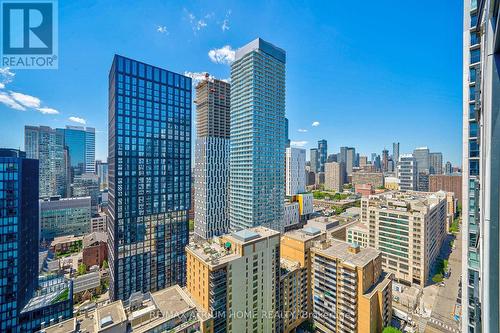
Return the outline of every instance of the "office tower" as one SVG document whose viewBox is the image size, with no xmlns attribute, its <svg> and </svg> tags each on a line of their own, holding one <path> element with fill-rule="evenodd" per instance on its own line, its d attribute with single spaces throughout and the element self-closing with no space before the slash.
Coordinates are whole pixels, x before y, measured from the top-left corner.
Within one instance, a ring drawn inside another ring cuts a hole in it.
<svg viewBox="0 0 500 333">
<path fill-rule="evenodd" d="M 413 155 L 409 154 L 401 154 L 400 157 L 399 162 L 397 167 L 398 171 L 399 186 L 400 190 L 417 190 L 417 163 Z"/>
<path fill-rule="evenodd" d="M 96 164 L 96 173 L 98 177 L 99 181 L 99 186 L 100 190 L 104 190 L 108 188 L 108 165 L 107 161 L 103 162 L 97 159 Z"/>
<path fill-rule="evenodd" d="M 333 162 L 337 162 L 337 154 L 329 154 L 327 158 L 327 163 Z"/>
<path fill-rule="evenodd" d="M 374 164 L 376 159 L 377 155 L 376 153 L 371 153 L 371 160 L 372 164 Z"/>
<path fill-rule="evenodd" d="M 399 162 L 400 148 L 400 143 L 398 142 L 394 142 L 392 146 L 392 160 L 395 161 L 396 164 L 398 160 Z"/>
<path fill-rule="evenodd" d="M 289 122 L 288 118 L 285 118 L 285 134 L 286 146 L 287 148 L 290 147 L 291 141 L 289 137 Z"/>
<path fill-rule="evenodd" d="M 498 258 L 500 241 L 498 208 L 500 199 L 498 190 L 500 186 L 498 159 L 500 155 L 497 120 L 499 95 L 498 48 L 498 1 L 486 0 L 464 1 L 463 60 L 463 149 L 462 172 L 463 178 L 462 219 L 462 273 L 462 332 L 500 332 L 499 262 Z"/>
<path fill-rule="evenodd" d="M 443 158 L 442 153 L 438 152 L 434 152 L 429 154 L 429 172 L 431 175 L 434 174 L 442 174 L 443 172 Z"/>
<path fill-rule="evenodd" d="M 38 251 L 39 237 L 38 220 L 39 208 L 38 204 L 39 192 L 39 160 L 26 158 L 26 154 L 22 151 L 11 149 L 0 149 L 0 223 L 2 227 L 0 231 L 2 242 L 0 261 L 0 304 L 0 332 L 33 332 L 38 331 L 43 323 L 56 322 L 60 319 L 66 319 L 72 316 L 72 283 L 62 278 L 43 278 L 38 281 Z M 61 287 L 67 288 L 66 295 Z M 58 279 L 62 279 L 60 283 L 55 283 Z M 45 284 L 50 281 L 50 288 Z"/>
<path fill-rule="evenodd" d="M 352 173 L 352 180 L 351 182 L 353 186 L 360 184 L 369 184 L 373 185 L 374 188 L 379 188 L 384 187 L 384 174 L 381 172 L 373 172 L 357 171 Z"/>
<path fill-rule="evenodd" d="M 286 56 L 285 51 L 261 39 L 258 38 L 236 51 L 235 60 L 231 66 L 231 122 L 230 145 L 230 226 L 233 230 L 266 224 L 271 226 L 282 221 L 284 205 L 285 125 L 285 68 Z"/>
<path fill-rule="evenodd" d="M 325 189 L 339 192 L 343 192 L 343 185 L 346 181 L 345 180 L 345 166 L 343 162 L 332 162 L 325 164 Z"/>
<path fill-rule="evenodd" d="M 108 246 L 110 273 L 110 296 L 112 300 L 129 298 L 132 293 L 154 291 L 176 284 L 184 285 L 186 259 L 184 248 L 188 241 L 188 216 L 191 200 L 191 97 L 192 82 L 190 78 L 153 66 L 117 55 L 115 55 L 109 74 L 109 155 Z"/>
<path fill-rule="evenodd" d="M 276 332 L 279 294 L 280 274 L 280 233 L 262 226 L 243 230 L 214 239 L 210 242 L 200 241 L 191 243 L 186 247 L 187 259 L 187 289 L 195 301 L 206 311 L 214 317 L 213 332 Z M 250 314 L 252 315 L 237 315 L 238 313 Z"/>
<path fill-rule="evenodd" d="M 329 239 L 311 249 L 313 310 L 315 327 L 322 332 L 379 332 L 391 323 L 392 315 L 392 281 L 390 275 L 382 271 L 382 256 L 380 252 L 372 248 L 364 248 L 334 239 Z"/>
<path fill-rule="evenodd" d="M 306 186 L 315 185 L 316 179 L 315 173 L 312 171 L 306 171 L 306 177 L 307 183 Z"/>
<path fill-rule="evenodd" d="M 450 161 L 447 161 L 445 165 L 445 167 L 444 171 L 445 175 L 451 175 L 453 173 L 453 169 L 452 165 Z"/>
<path fill-rule="evenodd" d="M 397 280 L 419 285 L 424 288 L 434 263 L 440 252 L 441 246 L 446 236 L 447 202 L 445 192 L 428 193 L 408 192 L 389 192 L 361 198 L 361 222 L 367 226 L 369 231 L 369 247 L 377 249 L 382 252 L 384 270 L 394 273 Z M 403 154 L 399 161 L 403 161 Z M 404 233 L 405 237 L 401 237 Z"/>
<path fill-rule="evenodd" d="M 430 167 L 430 159 L 429 154 L 430 156 L 429 149 L 426 147 L 422 147 L 414 149 L 413 154 L 415 158 L 417 165 L 417 171 L 418 173 L 424 171 L 429 171 Z"/>
<path fill-rule="evenodd" d="M 318 141 L 319 164 L 319 171 L 321 172 L 325 172 L 325 166 L 324 164 L 326 163 L 328 154 L 327 147 L 327 141 L 323 139 L 323 140 Z"/>
<path fill-rule="evenodd" d="M 456 198 L 461 201 L 462 199 L 462 175 L 429 175 L 429 192 L 436 192 L 441 190 L 448 192 L 453 192 Z"/>
<path fill-rule="evenodd" d="M 395 166 L 396 162 L 391 159 L 389 159 L 388 162 L 388 173 L 393 173 L 395 171 L 395 167 L 397 166 Z"/>
<path fill-rule="evenodd" d="M 49 242 L 55 238 L 60 236 L 73 235 L 79 236 L 84 235 L 90 232 L 91 210 L 91 197 L 87 197 L 71 198 L 64 198 L 54 197 L 41 199 L 39 203 L 40 217 L 40 226 L 41 240 Z"/>
<path fill-rule="evenodd" d="M 64 137 L 64 144 L 67 148 L 69 153 L 69 158 L 71 169 L 70 181 L 73 182 L 74 177 L 86 173 L 95 173 L 95 129 L 90 127 L 74 126 L 66 126 L 66 129 L 57 129 Z"/>
<path fill-rule="evenodd" d="M 369 165 L 368 162 L 368 157 L 366 156 L 359 156 L 359 167 L 361 167 L 361 168 L 366 166 Z"/>
<path fill-rule="evenodd" d="M 290 147 L 286 149 L 286 169 L 285 173 L 286 195 L 291 196 L 301 193 L 305 192 L 306 181 L 305 176 L 305 165 L 306 153 L 305 149 L 304 149 Z"/>
<path fill-rule="evenodd" d="M 194 192 L 194 215 L 195 235 L 206 239 L 226 233 L 229 229 L 229 209 L 228 205 L 229 189 L 230 104 L 230 84 L 220 80 L 210 78 L 207 73 L 207 77 L 196 86 L 196 93 L 197 135 L 195 147 Z"/>
<path fill-rule="evenodd" d="M 310 167 L 311 171 L 315 173 L 319 172 L 319 153 L 317 148 L 314 148 L 310 149 Z"/>
<path fill-rule="evenodd" d="M 430 191 L 429 190 L 429 177 L 430 175 L 428 171 L 426 170 L 419 172 L 418 175 L 417 191 L 426 192 Z"/>
<path fill-rule="evenodd" d="M 65 156 L 64 135 L 56 130 L 46 126 L 25 126 L 25 148 L 27 158 L 39 160 L 39 197 L 61 196 L 65 198 L 68 194 L 67 191 L 68 187 L 67 183 L 68 179 Z"/>
<path fill-rule="evenodd" d="M 383 172 L 387 172 L 388 170 L 388 166 L 389 156 L 387 148 L 382 151 L 382 170 Z"/>
<path fill-rule="evenodd" d="M 380 157 L 380 155 L 376 155 L 374 163 L 374 166 L 376 170 L 381 171 L 382 169 L 382 165 Z"/>
<path fill-rule="evenodd" d="M 92 216 L 97 215 L 100 196 L 99 178 L 96 174 L 90 173 L 86 173 L 75 176 L 72 183 L 71 188 L 72 197 L 91 197 L 91 212 Z"/>
<path fill-rule="evenodd" d="M 355 149 L 356 148 L 348 147 L 346 151 L 346 158 L 345 162 L 346 174 L 351 176 L 353 168 L 355 165 L 355 160 L 356 154 Z"/>
</svg>

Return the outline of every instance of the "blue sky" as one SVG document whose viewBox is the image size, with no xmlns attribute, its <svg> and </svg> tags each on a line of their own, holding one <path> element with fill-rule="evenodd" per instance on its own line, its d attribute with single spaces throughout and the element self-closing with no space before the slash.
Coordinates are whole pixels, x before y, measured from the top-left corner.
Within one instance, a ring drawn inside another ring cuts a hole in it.
<svg viewBox="0 0 500 333">
<path fill-rule="evenodd" d="M 319 139 L 328 139 L 329 153 L 337 152 L 340 146 L 354 146 L 361 154 L 380 153 L 384 147 L 391 148 L 393 140 L 401 142 L 401 152 L 411 152 L 415 147 L 428 146 L 433 151 L 442 151 L 445 159 L 459 165 L 461 161 L 461 105 L 462 97 L 461 74 L 462 2 L 458 0 L 438 1 L 425 0 L 415 1 L 234 1 L 77 1 L 59 0 L 59 70 L 16 70 L 11 76 L 6 69 L 0 69 L 0 146 L 23 148 L 23 128 L 26 124 L 59 127 L 85 121 L 87 125 L 97 128 L 97 158 L 105 158 L 107 154 L 107 101 L 108 73 L 113 54 L 117 53 L 181 73 L 196 73 L 207 72 L 219 78 L 229 78 L 232 51 L 259 36 L 287 51 L 286 109 L 290 124 L 290 138 L 296 144 L 311 149 Z"/>
</svg>

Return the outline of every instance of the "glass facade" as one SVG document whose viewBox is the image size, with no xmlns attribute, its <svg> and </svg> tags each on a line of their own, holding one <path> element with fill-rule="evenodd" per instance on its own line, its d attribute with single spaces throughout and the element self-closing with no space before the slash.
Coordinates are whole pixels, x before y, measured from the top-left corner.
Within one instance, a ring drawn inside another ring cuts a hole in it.
<svg viewBox="0 0 500 333">
<path fill-rule="evenodd" d="M 174 284 L 185 284 L 186 258 L 184 248 L 188 241 L 188 213 L 191 201 L 191 78 L 120 56 L 116 54 L 109 75 L 109 216 L 108 231 L 111 280 L 110 299 L 128 299 L 131 293 L 139 291 L 144 292 L 159 290 Z"/>
<path fill-rule="evenodd" d="M 68 150 L 69 154 L 69 160 L 71 168 L 71 180 L 72 182 L 75 176 L 85 173 L 95 173 L 95 129 L 90 127 L 85 128 L 78 126 L 68 126 L 64 129 L 56 129 L 64 135 L 64 143 Z"/>
</svg>

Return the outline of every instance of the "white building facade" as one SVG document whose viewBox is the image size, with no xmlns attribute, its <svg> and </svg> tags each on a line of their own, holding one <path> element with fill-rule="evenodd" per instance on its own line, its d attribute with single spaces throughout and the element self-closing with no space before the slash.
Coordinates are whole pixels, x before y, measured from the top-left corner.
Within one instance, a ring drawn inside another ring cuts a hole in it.
<svg viewBox="0 0 500 333">
<path fill-rule="evenodd" d="M 290 147 L 286 149 L 286 173 L 285 177 L 286 187 L 286 196 L 292 196 L 301 193 L 305 192 L 306 181 L 305 168 L 306 157 L 306 153 L 305 149 Z"/>
</svg>

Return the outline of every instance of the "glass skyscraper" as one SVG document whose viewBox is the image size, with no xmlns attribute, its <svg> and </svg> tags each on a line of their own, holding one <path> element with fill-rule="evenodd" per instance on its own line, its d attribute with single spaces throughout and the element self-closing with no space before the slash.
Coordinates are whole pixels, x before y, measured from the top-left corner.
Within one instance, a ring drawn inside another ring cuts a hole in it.
<svg viewBox="0 0 500 333">
<path fill-rule="evenodd" d="M 183 285 L 185 281 L 186 259 L 184 248 L 188 241 L 188 212 L 190 208 L 191 184 L 191 97 L 192 84 L 190 78 L 153 66 L 117 55 L 115 55 L 109 75 L 109 208 L 108 237 L 110 273 L 110 299 L 128 299 L 133 292 L 155 291 L 177 283 Z"/>
<path fill-rule="evenodd" d="M 264 224 L 272 227 L 282 222 L 284 208 L 285 124 L 285 71 L 286 55 L 285 51 L 261 39 L 258 38 L 236 51 L 235 59 L 231 67 L 231 114 L 230 137 L 230 227 L 235 230 Z"/>
<path fill-rule="evenodd" d="M 22 151 L 7 149 L 0 149 L 0 236 L 1 240 L 0 253 L 0 332 L 15 332 L 18 324 L 18 317 L 21 310 L 28 302 L 36 288 L 38 275 L 38 179 L 39 165 L 38 160 L 26 158 L 26 154 Z"/>
<path fill-rule="evenodd" d="M 319 172 L 325 172 L 325 164 L 327 161 L 328 152 L 327 145 L 327 141 L 325 140 L 319 140 L 318 143 L 319 163 Z"/>
<path fill-rule="evenodd" d="M 66 129 L 56 129 L 64 135 L 64 145 L 68 148 L 70 165 L 72 173 L 70 177 L 72 182 L 75 176 L 85 173 L 95 173 L 95 129 L 90 127 L 85 128 L 80 126 L 66 126 Z"/>
<path fill-rule="evenodd" d="M 27 158 L 35 159 L 39 159 L 39 193 L 40 197 L 60 196 L 65 197 L 68 195 L 68 178 L 66 164 L 66 156 L 64 142 L 64 136 L 61 132 L 46 126 L 25 126 L 25 148 Z"/>
</svg>

